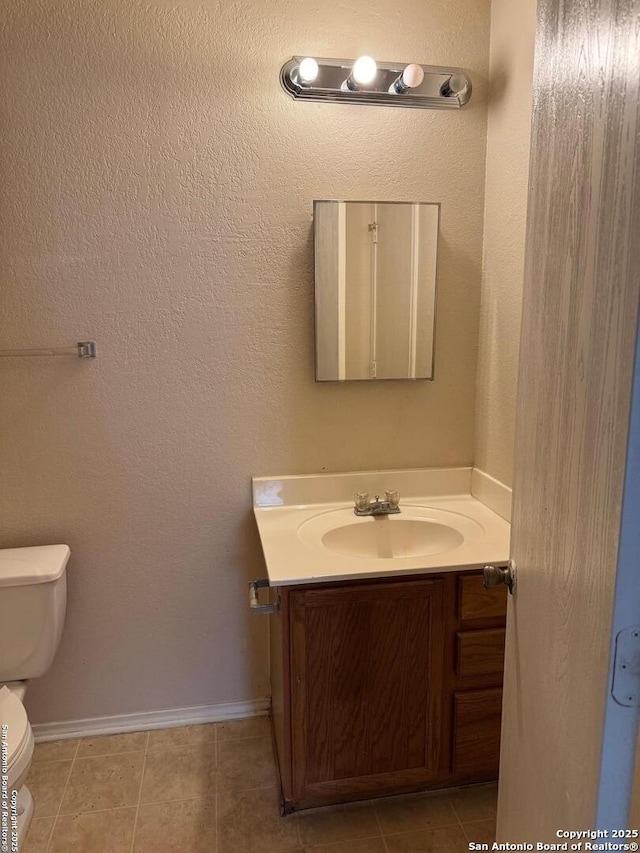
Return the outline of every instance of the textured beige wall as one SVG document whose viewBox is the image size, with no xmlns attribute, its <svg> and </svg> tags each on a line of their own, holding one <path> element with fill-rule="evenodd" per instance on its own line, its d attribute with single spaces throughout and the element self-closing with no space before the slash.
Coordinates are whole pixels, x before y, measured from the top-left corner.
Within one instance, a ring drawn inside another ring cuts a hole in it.
<svg viewBox="0 0 640 853">
<path fill-rule="evenodd" d="M 532 96 L 533 61 L 537 0 L 493 0 L 491 8 L 490 85 L 488 108 L 484 245 L 476 401 L 476 434 L 474 459 L 476 466 L 508 485 L 512 483 L 513 449 L 523 276 Z"/>
<path fill-rule="evenodd" d="M 200 2 L 93 0 L 4 0 L 0 28 L 0 124 L 3 191 L 0 196 L 1 346 L 46 346 L 95 337 L 100 351 L 96 362 L 61 359 L 4 361 L 0 364 L 1 546 L 62 542 L 70 544 L 68 624 L 51 674 L 32 685 L 28 706 L 35 722 L 249 699 L 267 695 L 266 621 L 248 616 L 246 581 L 265 574 L 250 505 L 250 475 L 470 463 L 473 459 L 474 397 L 483 211 L 489 0 L 324 3 L 302 4 L 296 0 L 211 0 Z M 313 384 L 312 199 L 342 197 L 442 202 L 435 383 Z M 476 93 L 468 108 L 457 113 L 294 103 L 281 92 L 279 65 L 296 52 L 339 57 L 370 53 L 386 58 L 470 68 Z"/>
</svg>

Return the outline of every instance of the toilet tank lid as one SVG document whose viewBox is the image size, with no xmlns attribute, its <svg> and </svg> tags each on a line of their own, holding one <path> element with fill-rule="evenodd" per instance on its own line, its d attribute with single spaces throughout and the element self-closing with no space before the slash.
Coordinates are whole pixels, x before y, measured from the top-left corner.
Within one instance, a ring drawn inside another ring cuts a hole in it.
<svg viewBox="0 0 640 853">
<path fill-rule="evenodd" d="M 71 552 L 67 545 L 48 545 L 42 546 L 7 549 L 0 549 L 0 587 L 7 586 L 16 586 L 50 582 L 59 579 L 64 573 Z"/>
</svg>

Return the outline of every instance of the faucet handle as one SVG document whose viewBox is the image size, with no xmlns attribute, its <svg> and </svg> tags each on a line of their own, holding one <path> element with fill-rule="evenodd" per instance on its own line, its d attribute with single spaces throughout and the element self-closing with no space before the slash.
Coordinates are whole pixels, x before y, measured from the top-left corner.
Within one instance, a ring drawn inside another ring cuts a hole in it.
<svg viewBox="0 0 640 853">
<path fill-rule="evenodd" d="M 396 490 L 385 490 L 385 497 L 387 501 L 392 508 L 397 508 L 399 504 L 400 500 L 400 493 Z"/>
<path fill-rule="evenodd" d="M 356 509 L 361 510 L 365 510 L 369 505 L 369 492 L 362 492 L 360 493 L 356 493 L 354 497 L 355 501 L 355 505 Z"/>
</svg>

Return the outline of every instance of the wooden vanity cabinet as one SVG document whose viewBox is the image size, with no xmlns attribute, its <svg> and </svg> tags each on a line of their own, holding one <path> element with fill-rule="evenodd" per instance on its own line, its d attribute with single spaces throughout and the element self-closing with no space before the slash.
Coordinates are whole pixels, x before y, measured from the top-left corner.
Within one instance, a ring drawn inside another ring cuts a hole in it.
<svg viewBox="0 0 640 853">
<path fill-rule="evenodd" d="M 285 587 L 277 591 L 281 609 L 271 617 L 272 714 L 285 811 L 333 803 L 496 778 L 499 746 L 505 600 L 502 590 L 484 591 L 481 574 L 474 572 Z"/>
</svg>

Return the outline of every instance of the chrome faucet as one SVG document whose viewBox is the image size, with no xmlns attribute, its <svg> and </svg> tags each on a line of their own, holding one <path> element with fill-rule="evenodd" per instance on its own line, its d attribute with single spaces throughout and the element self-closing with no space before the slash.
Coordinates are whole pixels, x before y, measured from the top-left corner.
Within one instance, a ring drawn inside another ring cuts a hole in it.
<svg viewBox="0 0 640 853">
<path fill-rule="evenodd" d="M 387 490 L 385 493 L 385 500 L 380 501 L 380 496 L 376 495 L 374 500 L 369 501 L 369 494 L 365 492 L 355 494 L 355 500 L 354 513 L 358 516 L 370 516 L 396 514 L 400 512 L 399 504 L 400 496 L 398 492 L 394 490 Z"/>
</svg>

